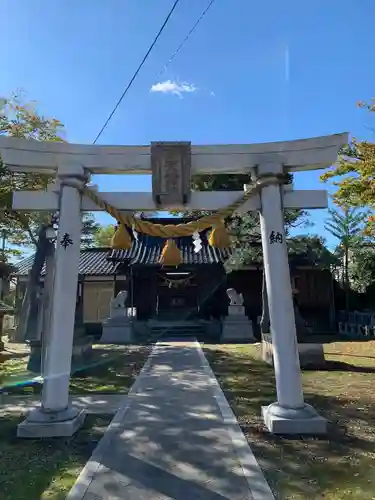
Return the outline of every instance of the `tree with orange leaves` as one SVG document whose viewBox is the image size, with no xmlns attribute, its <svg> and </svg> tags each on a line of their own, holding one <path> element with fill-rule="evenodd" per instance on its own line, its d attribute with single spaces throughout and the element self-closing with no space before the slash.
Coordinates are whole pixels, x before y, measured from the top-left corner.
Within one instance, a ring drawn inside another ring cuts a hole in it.
<svg viewBox="0 0 375 500">
<path fill-rule="evenodd" d="M 334 168 L 322 175 L 321 178 L 324 182 L 339 176 L 339 180 L 334 180 L 332 184 L 338 188 L 333 197 L 336 204 L 343 207 L 356 207 L 369 209 L 370 213 L 366 230 L 367 235 L 375 235 L 375 143 L 366 141 L 360 141 L 353 138 L 350 144 L 342 149 L 338 164 Z M 375 113 L 375 97 L 369 103 L 359 102 L 358 106 L 367 110 L 371 113 Z"/>
</svg>

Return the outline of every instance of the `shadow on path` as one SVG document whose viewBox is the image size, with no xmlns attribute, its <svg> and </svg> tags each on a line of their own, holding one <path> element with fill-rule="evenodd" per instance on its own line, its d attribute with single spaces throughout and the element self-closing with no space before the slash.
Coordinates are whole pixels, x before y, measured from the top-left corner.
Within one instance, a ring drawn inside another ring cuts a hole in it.
<svg viewBox="0 0 375 500">
<path fill-rule="evenodd" d="M 130 405 L 121 422 L 108 438 L 100 453 L 100 466 L 83 499 L 106 498 L 111 494 L 125 500 L 150 499 L 244 500 L 253 498 L 234 450 L 231 439 L 215 399 L 210 379 L 203 367 L 196 347 L 185 344 L 158 345 L 152 357 L 150 367 L 141 374 L 136 391 L 129 396 Z M 259 487 L 258 479 L 263 476 L 254 474 L 253 492 Z"/>
</svg>

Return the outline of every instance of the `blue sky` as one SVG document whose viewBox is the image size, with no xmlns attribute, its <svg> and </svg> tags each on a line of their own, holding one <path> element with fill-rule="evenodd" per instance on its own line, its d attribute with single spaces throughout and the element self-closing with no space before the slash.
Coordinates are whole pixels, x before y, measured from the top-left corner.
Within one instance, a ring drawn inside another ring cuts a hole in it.
<svg viewBox="0 0 375 500">
<path fill-rule="evenodd" d="M 348 131 L 358 137 L 369 137 L 370 116 L 356 108 L 356 101 L 370 99 L 375 93 L 375 66 L 371 63 L 375 44 L 373 25 L 375 6 L 374 0 L 312 0 L 303 2 L 295 0 L 265 0 L 258 2 L 247 0 L 217 0 L 198 28 L 165 72 L 161 74 L 163 67 L 208 3 L 208 0 L 181 0 L 179 5 L 136 81 L 99 141 L 100 144 L 146 144 L 154 140 L 189 140 L 194 144 L 265 142 L 301 138 Z M 2 0 L 0 7 L 0 44 L 2 48 L 0 94 L 6 96 L 18 88 L 24 89 L 29 99 L 38 101 L 41 112 L 58 118 L 66 125 L 66 137 L 71 142 L 91 144 L 152 41 L 174 0 L 32 0 Z M 96 180 L 102 190 L 149 190 L 151 185 L 149 177 L 127 176 L 122 177 L 102 176 Z M 180 94 L 149 92 L 152 86 L 169 80 L 175 84 L 186 83 L 193 91 Z M 301 188 L 322 188 L 317 171 L 296 175 L 296 187 Z M 311 219 L 317 224 L 311 231 L 323 234 L 324 211 L 316 211 Z M 101 216 L 100 221 L 111 222 L 108 218 Z"/>
</svg>

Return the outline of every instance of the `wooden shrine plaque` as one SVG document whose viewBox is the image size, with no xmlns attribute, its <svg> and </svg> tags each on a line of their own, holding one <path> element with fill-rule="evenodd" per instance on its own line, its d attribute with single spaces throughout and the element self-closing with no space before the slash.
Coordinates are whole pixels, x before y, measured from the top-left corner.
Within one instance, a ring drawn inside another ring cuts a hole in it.
<svg viewBox="0 0 375 500">
<path fill-rule="evenodd" d="M 191 142 L 152 142 L 151 147 L 152 187 L 153 197 L 155 204 L 161 208 L 172 208 L 181 206 L 187 204 L 190 198 L 191 190 Z"/>
</svg>

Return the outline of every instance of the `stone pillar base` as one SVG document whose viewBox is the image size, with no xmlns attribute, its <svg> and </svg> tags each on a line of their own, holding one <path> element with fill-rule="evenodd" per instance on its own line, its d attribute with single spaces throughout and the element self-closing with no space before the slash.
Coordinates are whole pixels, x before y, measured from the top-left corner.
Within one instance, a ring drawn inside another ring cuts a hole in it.
<svg viewBox="0 0 375 500">
<path fill-rule="evenodd" d="M 101 344 L 130 344 L 134 342 L 132 325 L 128 318 L 124 316 L 121 317 L 111 318 L 103 322 L 102 329 L 102 335 L 100 341 Z"/>
<path fill-rule="evenodd" d="M 301 368 L 307 368 L 317 366 L 321 366 L 325 365 L 325 357 L 323 344 L 319 343 L 298 343 L 298 349 L 300 365 Z M 272 366 L 273 366 L 273 349 L 271 335 L 269 334 L 263 334 L 262 336 L 261 353 L 263 361 Z"/>
<path fill-rule="evenodd" d="M 48 412 L 43 410 L 43 408 L 37 408 L 31 411 L 25 420 L 18 425 L 17 430 L 17 437 L 22 438 L 32 438 L 71 437 L 83 424 L 86 416 L 84 411 L 79 411 L 69 406 L 66 410 L 55 412 Z"/>
<path fill-rule="evenodd" d="M 292 409 L 282 407 L 277 403 L 272 403 L 271 405 L 262 407 L 262 414 L 263 420 L 267 428 L 272 434 L 287 435 L 323 435 L 327 433 L 327 420 L 318 414 L 312 406 L 306 404 L 301 408 Z"/>
<path fill-rule="evenodd" d="M 87 336 L 74 339 L 74 343 L 72 349 L 71 372 L 72 374 L 86 365 L 87 361 L 89 360 L 92 353 L 92 349 L 93 341 L 92 337 Z M 37 375 L 41 375 L 42 359 L 42 346 L 41 342 L 34 342 L 30 344 L 30 352 L 27 366 L 27 370 Z"/>
<path fill-rule="evenodd" d="M 256 339 L 253 334 L 252 322 L 245 316 L 240 315 L 236 316 L 235 315 L 231 315 L 225 318 L 223 324 L 221 341 L 225 341 L 240 342 L 252 342 Z"/>
<path fill-rule="evenodd" d="M 41 365 L 42 351 L 41 342 L 36 342 L 34 341 L 29 343 L 30 348 L 30 352 L 27 365 L 27 370 L 32 373 L 39 375 L 41 375 Z"/>
</svg>

